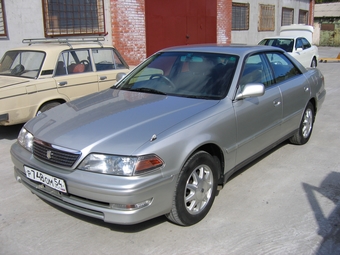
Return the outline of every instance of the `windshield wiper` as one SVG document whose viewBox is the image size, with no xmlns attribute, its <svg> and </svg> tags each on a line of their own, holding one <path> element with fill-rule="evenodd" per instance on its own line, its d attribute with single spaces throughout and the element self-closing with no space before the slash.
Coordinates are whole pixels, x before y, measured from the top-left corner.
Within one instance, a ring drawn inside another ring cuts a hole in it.
<svg viewBox="0 0 340 255">
<path fill-rule="evenodd" d="M 167 94 L 161 91 L 155 90 L 156 89 L 146 88 L 143 87 L 141 88 L 130 89 L 130 91 L 142 92 L 146 92 L 156 94 L 167 95 Z"/>
</svg>

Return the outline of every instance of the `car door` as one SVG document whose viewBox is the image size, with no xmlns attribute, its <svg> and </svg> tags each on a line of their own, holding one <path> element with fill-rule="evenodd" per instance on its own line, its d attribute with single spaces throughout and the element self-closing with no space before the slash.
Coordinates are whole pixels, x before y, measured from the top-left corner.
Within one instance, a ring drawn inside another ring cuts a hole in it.
<svg viewBox="0 0 340 255">
<path fill-rule="evenodd" d="M 299 69 L 282 53 L 270 53 L 266 55 L 274 72 L 274 76 L 275 80 L 279 86 L 282 96 L 283 107 L 282 126 L 281 124 L 282 137 L 287 135 L 296 130 L 300 123 L 302 114 L 305 108 L 310 97 L 310 92 L 311 90 L 309 82 Z"/>
<path fill-rule="evenodd" d="M 310 67 L 311 65 L 312 60 L 314 55 L 314 50 L 312 46 L 309 41 L 305 38 L 301 38 L 303 45 L 304 56 L 304 60 L 306 64 L 305 67 Z"/>
<path fill-rule="evenodd" d="M 88 94 L 93 93 L 98 91 L 98 84 L 97 77 L 93 69 L 90 58 L 90 54 L 88 49 L 81 49 L 79 50 L 70 50 L 62 52 L 59 56 L 54 75 L 55 82 L 59 93 L 64 95 L 71 100 L 81 97 Z"/>
<path fill-rule="evenodd" d="M 99 91 L 106 89 L 113 86 L 117 83 L 117 73 L 123 73 L 127 74 L 129 71 L 128 66 L 123 59 L 115 49 L 111 48 L 99 48 L 97 49 L 92 49 L 92 53 L 93 59 L 97 74 L 97 78 L 99 86 Z"/>
<path fill-rule="evenodd" d="M 279 86 L 275 83 L 272 72 L 264 54 L 257 54 L 247 58 L 244 64 L 242 75 L 240 75 L 238 92 L 241 92 L 246 84 L 253 83 L 260 83 L 265 85 L 265 93 L 261 96 L 248 98 L 236 101 L 233 104 L 237 122 L 237 149 L 236 164 L 238 164 L 249 158 L 272 144 L 279 139 L 281 119 L 282 119 L 282 99 Z"/>
<path fill-rule="evenodd" d="M 302 65 L 306 67 L 310 66 L 310 62 L 311 62 L 309 51 L 311 46 L 305 38 L 297 38 L 296 41 L 295 52 L 295 56 L 294 56 Z"/>
</svg>

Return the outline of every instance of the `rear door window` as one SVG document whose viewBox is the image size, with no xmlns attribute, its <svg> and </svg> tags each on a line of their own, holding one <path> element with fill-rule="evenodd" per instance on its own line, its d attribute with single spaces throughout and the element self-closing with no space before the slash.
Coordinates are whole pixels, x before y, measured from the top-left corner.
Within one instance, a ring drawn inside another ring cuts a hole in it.
<svg viewBox="0 0 340 255">
<path fill-rule="evenodd" d="M 127 66 L 117 52 L 116 52 L 112 49 L 92 49 L 92 52 L 95 66 L 97 71 L 110 70 L 120 69 L 124 69 L 128 68 Z"/>
</svg>

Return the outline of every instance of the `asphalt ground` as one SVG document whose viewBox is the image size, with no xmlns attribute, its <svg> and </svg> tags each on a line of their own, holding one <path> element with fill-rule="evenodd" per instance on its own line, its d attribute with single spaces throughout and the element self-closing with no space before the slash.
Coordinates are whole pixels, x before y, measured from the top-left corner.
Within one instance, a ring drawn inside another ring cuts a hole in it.
<svg viewBox="0 0 340 255">
<path fill-rule="evenodd" d="M 110 224 L 73 213 L 52 205 L 40 199 L 14 179 L 13 168 L 9 152 L 11 144 L 14 143 L 21 126 L 0 127 L 0 254 L 50 254 L 182 254 L 321 254 L 340 254 L 340 158 L 339 154 L 340 140 L 340 88 L 340 63 L 317 63 L 325 77 L 327 94 L 324 104 L 317 116 L 312 136 L 308 144 L 301 146 L 295 146 L 288 143 L 283 143 L 253 163 L 239 171 L 225 186 L 219 193 L 211 210 L 204 220 L 192 227 L 181 227 L 168 222 L 164 216 L 137 225 L 125 226 Z M 336 57 L 340 52 L 340 48 L 319 47 L 320 57 Z"/>
</svg>

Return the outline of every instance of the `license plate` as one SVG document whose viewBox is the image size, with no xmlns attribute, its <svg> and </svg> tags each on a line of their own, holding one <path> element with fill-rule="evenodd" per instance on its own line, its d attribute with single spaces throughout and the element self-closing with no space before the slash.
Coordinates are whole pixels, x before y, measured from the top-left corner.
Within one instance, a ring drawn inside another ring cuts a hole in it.
<svg viewBox="0 0 340 255">
<path fill-rule="evenodd" d="M 64 193 L 67 193 L 66 184 L 65 186 L 65 181 L 56 177 L 43 173 L 39 171 L 26 166 L 23 168 L 25 169 L 26 177 L 30 179 L 41 183 L 54 189 Z"/>
</svg>

